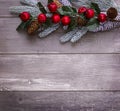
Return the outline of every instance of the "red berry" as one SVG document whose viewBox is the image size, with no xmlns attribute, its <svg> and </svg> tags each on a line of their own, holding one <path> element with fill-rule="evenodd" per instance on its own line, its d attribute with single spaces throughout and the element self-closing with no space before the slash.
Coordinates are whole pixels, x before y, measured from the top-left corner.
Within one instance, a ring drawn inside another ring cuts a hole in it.
<svg viewBox="0 0 120 111">
<path fill-rule="evenodd" d="M 26 12 L 22 12 L 19 16 L 21 20 L 25 22 L 29 20 L 30 18 L 30 13 Z"/>
<path fill-rule="evenodd" d="M 46 22 L 47 18 L 45 14 L 41 13 L 43 14 L 39 14 L 38 17 L 38 19 L 39 23 L 43 23 Z"/>
<path fill-rule="evenodd" d="M 107 18 L 106 14 L 102 13 L 101 12 L 98 16 L 98 20 L 101 22 L 105 22 L 107 19 Z"/>
<path fill-rule="evenodd" d="M 87 8 L 85 7 L 81 7 L 78 9 L 78 13 L 81 14 L 86 12 L 87 10 Z"/>
<path fill-rule="evenodd" d="M 65 26 L 70 24 L 71 20 L 69 16 L 65 16 L 61 19 L 63 20 L 61 21 L 64 26 L 65 24 Z"/>
<path fill-rule="evenodd" d="M 52 17 L 53 24 L 54 23 L 59 23 L 61 19 L 59 14 L 54 14 Z"/>
<path fill-rule="evenodd" d="M 94 17 L 95 13 L 93 9 L 88 9 L 86 12 L 86 17 L 89 19 Z"/>
<path fill-rule="evenodd" d="M 57 8 L 57 4 L 55 2 L 51 2 L 53 3 L 48 4 L 48 8 L 50 12 L 56 12 L 58 7 Z"/>
</svg>

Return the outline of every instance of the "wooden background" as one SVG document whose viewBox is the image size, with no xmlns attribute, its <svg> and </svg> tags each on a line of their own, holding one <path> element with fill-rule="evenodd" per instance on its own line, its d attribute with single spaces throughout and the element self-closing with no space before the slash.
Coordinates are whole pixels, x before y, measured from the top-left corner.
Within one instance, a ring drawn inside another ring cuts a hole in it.
<svg viewBox="0 0 120 111">
<path fill-rule="evenodd" d="M 15 5 L 19 5 L 19 0 L 0 0 L 0 92 L 0 111 L 120 111 L 120 29 L 116 29 L 111 31 L 100 33 L 92 34 L 94 33 L 89 33 L 84 37 L 76 44 L 66 43 L 68 44 L 60 44 L 59 37 L 64 34 L 61 29 L 58 30 L 45 39 L 40 39 L 36 36 L 30 38 L 27 34 L 14 31 L 20 22 L 20 20 L 16 17 L 11 15 L 8 11 L 8 7 Z M 120 4 L 120 0 L 116 0 L 117 3 Z"/>
</svg>

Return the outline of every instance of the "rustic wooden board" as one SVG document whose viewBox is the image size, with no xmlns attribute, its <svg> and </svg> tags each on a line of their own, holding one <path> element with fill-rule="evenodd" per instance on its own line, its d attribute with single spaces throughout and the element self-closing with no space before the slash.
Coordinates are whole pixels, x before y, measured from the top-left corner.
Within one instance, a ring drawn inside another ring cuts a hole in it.
<svg viewBox="0 0 120 111">
<path fill-rule="evenodd" d="M 119 111 L 120 109 L 120 92 L 1 92 L 0 95 L 0 109 L 3 111 Z"/>
<path fill-rule="evenodd" d="M 59 42 L 59 38 L 65 33 L 61 29 L 52 34 L 45 39 L 39 39 L 36 34 L 32 37 L 31 37 L 26 34 L 22 32 L 18 32 L 15 30 L 20 21 L 18 18 L 10 18 L 12 19 L 6 18 L 0 18 L 0 32 L 1 36 L 0 41 L 0 53 L 120 53 L 120 34 L 119 29 L 117 29 L 110 31 L 101 33 L 89 33 L 82 38 L 78 43 L 74 44 L 69 43 L 65 44 L 64 45 Z"/>
<path fill-rule="evenodd" d="M 8 10 L 10 6 L 15 6 L 20 5 L 20 0 L 13 0 L 7 1 L 9 0 L 0 0 L 0 16 L 3 16 L 12 17 L 12 14 L 11 16 Z M 46 4 L 46 1 L 48 0 L 41 0 L 42 2 L 42 3 Z M 116 2 L 116 3 L 120 4 L 120 1 L 119 0 L 115 0 Z"/>
<path fill-rule="evenodd" d="M 9 7 L 15 5 L 20 5 L 19 0 L 9 0 L 11 1 L 4 0 L 0 0 L 0 16 L 6 16 L 10 17 L 11 16 L 12 17 L 9 12 Z"/>
<path fill-rule="evenodd" d="M 64 34 L 61 29 L 51 35 L 46 39 L 40 39 L 36 36 L 30 37 L 26 34 L 22 32 L 16 32 L 15 30 L 17 26 L 20 22 L 20 20 L 14 16 L 10 15 L 8 8 L 14 5 L 20 5 L 19 0 L 0 0 L 0 63 L 0 91 L 4 91 L 0 93 L 0 111 L 63 111 L 120 111 L 120 62 L 120 33 L 118 28 L 112 31 L 101 33 L 97 33 L 95 34 L 89 33 L 76 44 L 72 44 L 68 43 L 64 45 L 59 43 L 59 37 Z M 19 92 L 3 92 L 5 91 L 21 91 Z M 37 91 L 35 92 L 20 92 L 22 91 Z M 42 0 L 42 2 L 47 2 L 44 0 Z M 118 4 L 120 1 L 116 0 Z M 56 91 L 58 92 L 51 92 Z"/>
<path fill-rule="evenodd" d="M 0 57 L 0 91 L 42 91 L 40 92 L 0 92 L 0 110 L 5 111 L 62 111 L 120 111 L 120 78 L 119 74 L 120 70 L 120 47 L 119 28 L 109 32 L 99 33 L 95 34 L 89 33 L 83 38 L 75 45 L 68 43 L 64 45 L 59 43 L 59 37 L 64 34 L 61 29 L 51 35 L 46 39 L 40 39 L 36 36 L 30 38 L 27 34 L 15 31 L 16 27 L 20 22 L 20 20 L 14 16 L 10 15 L 8 8 L 14 5 L 20 5 L 18 0 L 10 0 L 12 1 L 4 0 L 0 0 Z M 50 92 L 52 91 L 61 91 L 59 92 Z M 81 91 L 79 92 L 71 92 L 73 91 Z M 65 91 L 71 91 L 69 92 L 63 92 Z M 117 0 L 118 4 L 120 2 Z"/>
<path fill-rule="evenodd" d="M 0 58 L 0 89 L 3 90 L 20 90 L 18 91 L 25 90 L 29 90 L 27 91 L 36 90 L 34 91 L 39 90 L 39 91 L 46 90 L 58 90 L 56 91 L 65 90 L 120 90 L 120 60 L 120 56 L 119 54 L 115 54 L 111 55 L 107 54 L 96 55 L 92 54 L 81 54 L 83 55 L 75 54 L 61 54 L 59 55 L 43 54 L 41 55 L 1 55 Z"/>
<path fill-rule="evenodd" d="M 19 33 L 15 31 L 16 28 L 20 22 L 21 21 L 17 18 L 0 18 L 0 32 L 1 36 L 0 43 L 0 53 L 120 53 L 120 46 L 119 29 L 115 29 L 115 30 L 102 33 L 98 33 L 94 34 L 93 33 L 89 33 L 81 39 L 76 45 L 68 43 L 64 45 L 62 45 L 59 41 L 59 37 L 63 35 L 64 34 L 62 30 L 58 30 L 58 31 L 51 35 L 46 39 L 39 39 L 36 34 L 36 36 L 32 37 L 32 39 L 23 33 Z M 0 17 L 12 17 L 9 12 L 8 9 L 10 6 L 16 5 L 20 5 L 19 0 L 13 0 L 9 1 L 5 0 L 0 0 Z M 118 3 L 120 2 L 117 0 L 117 4 Z M 41 1 L 44 2 L 46 1 Z M 17 47 L 16 45 L 17 43 Z"/>
</svg>

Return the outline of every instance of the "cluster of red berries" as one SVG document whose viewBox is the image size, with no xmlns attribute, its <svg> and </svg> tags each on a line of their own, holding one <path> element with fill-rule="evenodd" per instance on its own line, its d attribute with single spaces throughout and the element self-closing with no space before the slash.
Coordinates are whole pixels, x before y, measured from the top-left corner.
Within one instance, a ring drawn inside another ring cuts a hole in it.
<svg viewBox="0 0 120 111">
<path fill-rule="evenodd" d="M 49 4 L 48 3 L 48 8 L 51 13 L 53 13 L 52 18 L 51 18 L 53 23 L 55 23 L 55 24 L 60 22 L 61 21 L 63 25 L 69 25 L 71 21 L 71 18 L 68 16 L 62 16 L 61 18 L 61 15 L 57 13 L 56 13 L 58 8 L 57 4 L 53 2 Z M 80 7 L 78 10 L 78 14 L 85 14 L 86 18 L 90 19 L 94 17 L 95 15 L 95 11 L 93 9 L 89 9 L 85 7 Z M 24 12 L 20 14 L 20 16 L 21 20 L 25 22 L 29 20 L 30 18 L 30 14 L 28 12 Z M 39 23 L 45 23 L 47 19 L 46 14 L 41 13 L 41 14 L 38 15 L 38 19 Z M 98 20 L 101 22 L 105 22 L 107 18 L 106 14 L 102 13 L 101 12 L 98 16 Z"/>
<path fill-rule="evenodd" d="M 63 16 L 62 19 L 60 15 L 56 13 L 58 8 L 57 4 L 53 2 L 49 4 L 48 3 L 48 8 L 51 13 L 53 13 L 52 18 L 52 22 L 55 23 L 55 24 L 60 22 L 61 21 L 63 25 L 68 25 L 70 22 L 70 17 L 68 16 Z M 47 22 L 46 21 L 47 18 L 45 14 L 40 14 L 38 17 L 38 21 L 41 23 Z"/>
<path fill-rule="evenodd" d="M 60 15 L 56 13 L 58 8 L 57 4 L 53 2 L 49 4 L 48 3 L 48 8 L 51 13 L 53 13 L 52 17 L 50 18 L 52 18 L 52 22 L 55 23 L 55 24 L 60 22 L 61 21 L 63 25 L 68 25 L 70 22 L 71 21 L 69 16 L 63 16 L 62 19 Z M 20 16 L 21 20 L 25 22 L 30 19 L 30 14 L 28 12 L 24 12 L 20 14 Z M 38 15 L 38 19 L 39 23 L 45 23 L 47 19 L 46 14 L 41 13 L 41 14 Z"/>
<path fill-rule="evenodd" d="M 90 19 L 94 17 L 95 15 L 95 11 L 93 9 L 89 9 L 85 7 L 80 7 L 78 10 L 79 15 L 80 14 L 84 14 L 83 13 L 85 14 L 86 18 Z M 100 13 L 98 16 L 99 23 L 100 22 L 105 22 L 107 19 L 107 15 L 103 13 Z"/>
</svg>

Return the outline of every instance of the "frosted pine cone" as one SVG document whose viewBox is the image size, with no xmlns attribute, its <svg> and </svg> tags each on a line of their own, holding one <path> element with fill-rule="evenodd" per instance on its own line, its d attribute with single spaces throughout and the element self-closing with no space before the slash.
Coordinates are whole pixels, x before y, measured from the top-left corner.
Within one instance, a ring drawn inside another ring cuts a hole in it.
<svg viewBox="0 0 120 111">
<path fill-rule="evenodd" d="M 59 8 L 63 6 L 59 1 L 60 0 L 52 0 L 57 4 L 58 8 Z"/>
<path fill-rule="evenodd" d="M 39 20 L 36 20 L 32 21 L 30 25 L 29 25 L 27 30 L 28 34 L 32 34 L 38 30 L 40 26 L 39 22 L 37 21 Z"/>
<path fill-rule="evenodd" d="M 107 14 L 108 18 L 113 19 L 115 19 L 117 17 L 118 13 L 117 9 L 116 9 L 112 7 L 108 9 Z"/>
<path fill-rule="evenodd" d="M 86 20 L 85 20 L 80 17 L 78 17 L 77 20 L 78 25 L 81 26 L 85 26 L 86 24 Z"/>
</svg>

